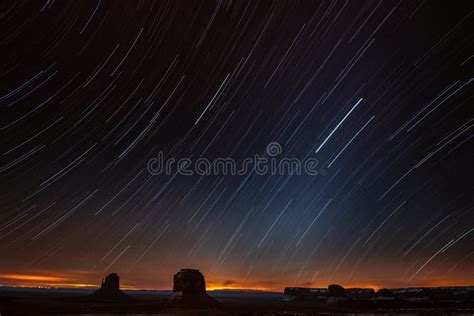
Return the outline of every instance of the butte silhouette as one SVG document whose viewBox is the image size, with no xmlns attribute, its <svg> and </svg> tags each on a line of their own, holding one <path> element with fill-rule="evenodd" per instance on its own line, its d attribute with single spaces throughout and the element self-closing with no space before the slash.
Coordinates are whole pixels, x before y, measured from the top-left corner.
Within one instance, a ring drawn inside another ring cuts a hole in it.
<svg viewBox="0 0 474 316">
<path fill-rule="evenodd" d="M 210 297 L 206 292 L 206 288 L 204 276 L 202 274 L 199 270 L 191 269 L 182 269 L 174 275 L 173 293 L 170 301 L 179 305 L 196 307 L 213 306 L 217 305 L 217 301 Z"/>
<path fill-rule="evenodd" d="M 111 273 L 102 280 L 100 288 L 88 297 L 95 300 L 106 301 L 112 301 L 123 302 L 132 301 L 133 299 L 122 291 L 120 289 L 120 281 L 119 276 L 115 273 Z"/>
</svg>

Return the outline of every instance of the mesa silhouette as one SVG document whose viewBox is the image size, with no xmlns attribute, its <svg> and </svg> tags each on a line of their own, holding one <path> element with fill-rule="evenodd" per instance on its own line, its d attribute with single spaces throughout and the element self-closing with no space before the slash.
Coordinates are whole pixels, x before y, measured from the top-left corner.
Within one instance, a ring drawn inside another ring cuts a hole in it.
<svg viewBox="0 0 474 316">
<path fill-rule="evenodd" d="M 198 269 L 181 269 L 173 277 L 173 291 L 138 290 L 125 292 L 120 289 L 120 278 L 118 274 L 112 273 L 103 278 L 99 289 L 90 294 L 83 289 L 34 289 L 0 288 L 0 314 L 47 314 L 92 313 L 96 314 L 125 313 L 130 314 L 163 313 L 173 315 L 272 315 L 278 314 L 291 315 L 313 315 L 317 313 L 372 313 L 376 312 L 445 313 L 457 312 L 474 313 L 474 286 L 454 287 L 434 287 L 386 289 L 375 290 L 370 288 L 345 288 L 341 285 L 333 284 L 325 288 L 285 287 L 284 293 L 255 291 L 215 291 L 207 292 L 205 277 Z"/>
<path fill-rule="evenodd" d="M 102 280 L 101 285 L 99 289 L 88 297 L 93 300 L 108 301 L 116 301 L 125 302 L 134 300 L 131 297 L 120 290 L 120 280 L 119 276 L 115 273 L 111 273 Z"/>
</svg>

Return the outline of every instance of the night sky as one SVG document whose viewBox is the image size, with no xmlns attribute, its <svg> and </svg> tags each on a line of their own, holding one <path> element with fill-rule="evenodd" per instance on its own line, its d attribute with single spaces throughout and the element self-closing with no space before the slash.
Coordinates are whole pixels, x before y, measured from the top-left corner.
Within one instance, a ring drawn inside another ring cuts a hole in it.
<svg viewBox="0 0 474 316">
<path fill-rule="evenodd" d="M 286 286 L 324 287 L 334 282 L 346 286 L 400 287 L 474 284 L 473 111 L 474 16 L 472 1 L 81 1 L 1 1 L 1 28 L 0 115 L 0 284 L 23 286 L 95 286 L 106 273 L 117 272 L 127 288 L 170 289 L 174 272 L 186 267 L 202 270 L 210 288 L 240 288 L 282 290 Z M 184 175 L 176 167 L 167 173 L 150 173 L 149 163 L 163 154 L 164 159 L 232 158 L 237 164 L 254 155 L 275 159 L 288 158 L 317 160 L 317 174 L 289 172 L 263 174 L 251 169 L 242 174 L 217 173 Z M 276 146 L 277 152 L 268 152 L 267 145 Z"/>
</svg>

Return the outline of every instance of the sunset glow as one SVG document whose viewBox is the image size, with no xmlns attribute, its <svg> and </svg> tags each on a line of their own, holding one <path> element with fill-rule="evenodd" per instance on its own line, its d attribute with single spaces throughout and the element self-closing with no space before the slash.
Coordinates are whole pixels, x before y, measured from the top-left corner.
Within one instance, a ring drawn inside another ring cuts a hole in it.
<svg viewBox="0 0 474 316">
<path fill-rule="evenodd" d="M 39 275 L 35 275 L 15 274 L 0 274 L 0 279 L 14 280 L 19 281 L 27 281 L 44 282 L 44 284 L 48 284 L 45 282 L 61 282 L 69 280 L 67 279 L 69 278 Z"/>
</svg>

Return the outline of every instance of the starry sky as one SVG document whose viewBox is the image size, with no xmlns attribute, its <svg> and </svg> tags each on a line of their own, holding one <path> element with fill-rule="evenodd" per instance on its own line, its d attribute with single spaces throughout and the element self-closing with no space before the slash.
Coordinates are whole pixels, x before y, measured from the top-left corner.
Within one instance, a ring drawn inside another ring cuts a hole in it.
<svg viewBox="0 0 474 316">
<path fill-rule="evenodd" d="M 184 267 L 201 269 L 210 288 L 237 288 L 281 290 L 286 286 L 324 287 L 332 283 L 353 286 L 394 287 L 428 285 L 465 285 L 474 283 L 473 114 L 473 5 L 467 1 L 199 1 L 1 1 L 0 132 L 0 284 L 20 286 L 96 286 L 106 273 L 117 272 L 126 288 L 171 289 L 173 273 Z M 267 145 L 279 145 L 275 158 L 317 159 L 318 175 L 292 172 L 260 174 L 252 169 L 242 174 L 181 174 L 176 168 L 159 174 L 150 172 L 149 162 L 163 152 L 165 159 L 231 158 L 237 163 L 257 154 L 268 158 Z"/>
</svg>

